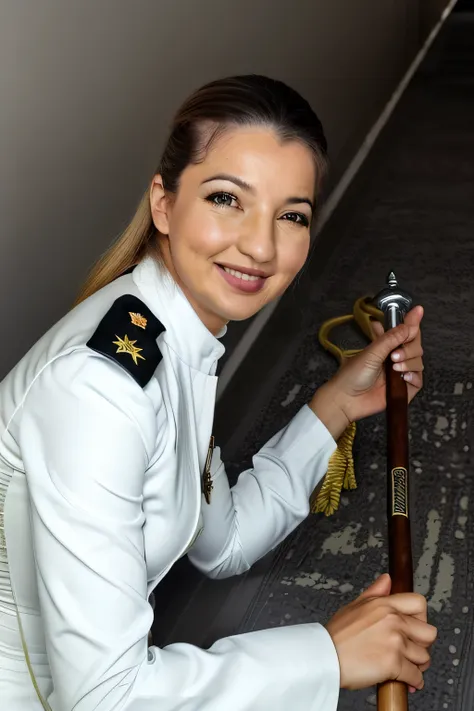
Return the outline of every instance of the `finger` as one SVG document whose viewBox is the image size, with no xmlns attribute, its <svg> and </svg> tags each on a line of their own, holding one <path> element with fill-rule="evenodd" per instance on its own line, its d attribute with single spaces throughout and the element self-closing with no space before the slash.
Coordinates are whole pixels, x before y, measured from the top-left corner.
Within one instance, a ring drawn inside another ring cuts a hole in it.
<svg viewBox="0 0 474 711">
<path fill-rule="evenodd" d="M 422 595 L 415 593 L 395 593 L 397 594 L 390 595 L 383 603 L 402 615 L 414 617 L 425 622 L 427 618 L 427 604 L 426 599 Z"/>
<path fill-rule="evenodd" d="M 407 382 L 408 386 L 409 393 L 409 399 L 412 399 L 423 386 L 423 377 L 421 373 L 414 373 L 410 371 L 410 372 L 403 374 L 403 379 Z"/>
<path fill-rule="evenodd" d="M 424 684 L 423 675 L 420 669 L 417 665 L 412 663 L 405 659 L 404 659 L 402 663 L 401 668 L 399 674 L 396 679 L 397 681 L 401 681 L 419 690 L 423 688 Z"/>
<path fill-rule="evenodd" d="M 419 326 L 423 318 L 424 314 L 424 310 L 422 306 L 416 306 L 409 312 L 405 315 L 404 321 L 407 325 L 412 326 Z M 378 336 L 382 335 L 384 332 L 384 326 L 380 321 L 376 320 L 371 320 L 372 329 L 375 335 Z"/>
<path fill-rule="evenodd" d="M 385 573 L 380 576 L 361 594 L 357 600 L 361 600 L 381 597 L 390 595 L 391 587 L 391 579 L 389 574 Z"/>
<path fill-rule="evenodd" d="M 406 640 L 404 650 L 404 654 L 407 659 L 421 668 L 422 666 L 429 665 L 430 659 L 430 654 L 427 648 L 416 644 L 410 640 Z"/>
<path fill-rule="evenodd" d="M 384 334 L 385 330 L 383 325 L 381 322 L 377 321 L 371 321 L 371 325 L 373 333 L 373 334 L 376 338 L 379 337 Z"/>
<path fill-rule="evenodd" d="M 379 338 L 366 348 L 366 353 L 369 357 L 373 356 L 375 360 L 381 363 L 385 361 L 392 351 L 396 350 L 400 346 L 413 340 L 419 332 L 418 326 L 410 326 L 404 323 L 386 332 Z"/>
<path fill-rule="evenodd" d="M 404 616 L 403 619 L 404 628 L 404 633 L 408 642 L 414 643 L 418 646 L 428 648 L 433 644 L 437 636 L 437 628 L 422 619 L 411 616 Z M 428 660 L 424 659 L 417 663 L 421 664 Z"/>
<path fill-rule="evenodd" d="M 424 310 L 422 306 L 418 305 L 409 311 L 406 315 L 404 319 L 405 324 L 412 326 L 419 326 L 423 318 L 424 314 Z"/>
<path fill-rule="evenodd" d="M 422 340 L 421 336 L 420 323 L 423 316 L 423 307 L 416 307 L 405 317 L 404 321 L 409 327 L 418 325 L 418 332 L 411 342 L 405 343 L 402 348 L 393 352 L 391 357 L 395 361 L 399 361 L 414 357 L 423 356 Z M 421 311 L 421 318 L 418 317 Z"/>
<path fill-rule="evenodd" d="M 424 363 L 422 357 L 415 357 L 401 362 L 397 362 L 393 364 L 393 370 L 401 372 L 424 372 Z"/>
<path fill-rule="evenodd" d="M 421 344 L 421 334 L 419 333 L 412 342 L 408 343 L 401 348 L 394 351 L 391 355 L 392 360 L 395 362 L 400 362 L 423 356 L 423 348 Z"/>
</svg>

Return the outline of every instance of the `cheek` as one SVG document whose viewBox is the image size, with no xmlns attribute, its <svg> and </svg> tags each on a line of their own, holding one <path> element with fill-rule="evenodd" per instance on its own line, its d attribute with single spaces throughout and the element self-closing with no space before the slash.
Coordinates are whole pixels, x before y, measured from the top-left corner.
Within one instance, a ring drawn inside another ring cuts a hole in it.
<svg viewBox="0 0 474 711">
<path fill-rule="evenodd" d="M 309 253 L 310 239 L 309 234 L 305 238 L 292 241 L 286 241 L 279 251 L 279 270 L 283 273 L 290 279 L 294 278 L 296 275 L 304 265 L 307 259 Z"/>
<path fill-rule="evenodd" d="M 187 212 L 186 216 L 173 222 L 170 227 L 170 237 L 171 247 L 174 252 L 178 251 L 184 257 L 185 253 L 206 258 L 210 258 L 222 251 L 234 241 L 235 237 L 228 224 L 224 225 L 224 220 L 206 210 L 195 209 L 197 210 Z"/>
</svg>

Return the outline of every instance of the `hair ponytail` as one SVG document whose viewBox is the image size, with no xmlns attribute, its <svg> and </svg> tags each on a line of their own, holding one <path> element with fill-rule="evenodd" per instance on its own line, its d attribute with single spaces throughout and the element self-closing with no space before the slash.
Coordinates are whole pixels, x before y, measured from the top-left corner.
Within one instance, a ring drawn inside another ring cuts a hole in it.
<svg viewBox="0 0 474 711">
<path fill-rule="evenodd" d="M 127 270 L 138 263 L 145 255 L 153 244 L 153 239 L 157 232 L 152 219 L 148 189 L 143 196 L 132 220 L 120 236 L 99 259 L 89 274 L 74 304 L 75 306 L 117 278 Z"/>
</svg>

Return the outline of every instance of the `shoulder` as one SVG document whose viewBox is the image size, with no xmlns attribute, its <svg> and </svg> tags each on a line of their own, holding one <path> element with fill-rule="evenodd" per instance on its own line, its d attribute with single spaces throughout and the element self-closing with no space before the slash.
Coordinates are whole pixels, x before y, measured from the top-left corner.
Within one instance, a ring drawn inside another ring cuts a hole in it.
<svg viewBox="0 0 474 711">
<path fill-rule="evenodd" d="M 88 302 L 84 313 L 79 313 L 68 321 L 58 335 L 59 347 L 54 347 L 36 362 L 32 378 L 24 394 L 22 412 L 30 411 L 62 413 L 66 423 L 74 418 L 72 413 L 95 422 L 99 414 L 109 424 L 138 426 L 149 447 L 155 439 L 158 411 L 162 405 L 161 391 L 157 379 L 150 383 L 162 356 L 156 339 L 165 328 L 145 303 L 136 295 L 129 293 L 118 293 L 105 304 Z"/>
<path fill-rule="evenodd" d="M 166 329 L 143 301 L 133 294 L 123 294 L 115 300 L 98 324 L 91 336 L 87 341 L 86 346 L 93 351 L 103 355 L 112 360 L 128 373 L 141 387 L 145 387 L 152 377 L 162 357 L 157 342 L 158 336 Z"/>
<path fill-rule="evenodd" d="M 98 512 L 112 504 L 109 500 L 111 493 L 115 507 L 125 507 L 141 496 L 145 472 L 156 454 L 159 431 L 159 421 L 155 414 L 160 392 L 154 393 L 152 397 L 129 376 L 126 371 L 87 347 L 81 346 L 59 355 L 45 366 L 32 383 L 12 425 L 12 432 L 18 443 L 21 461 L 30 482 L 49 481 L 65 500 L 85 510 Z"/>
<path fill-rule="evenodd" d="M 154 387 L 152 393 L 142 388 L 124 369 L 85 346 L 81 346 L 60 354 L 44 366 L 30 384 L 11 424 L 13 428 L 25 429 L 25 423 L 34 423 L 34 427 L 45 436 L 46 432 L 51 432 L 51 440 L 67 448 L 76 447 L 81 440 L 97 443 L 107 450 L 114 451 L 133 442 L 141 441 L 148 457 L 152 457 L 156 446 L 159 419 L 156 413 L 163 407 L 160 387 Z"/>
</svg>

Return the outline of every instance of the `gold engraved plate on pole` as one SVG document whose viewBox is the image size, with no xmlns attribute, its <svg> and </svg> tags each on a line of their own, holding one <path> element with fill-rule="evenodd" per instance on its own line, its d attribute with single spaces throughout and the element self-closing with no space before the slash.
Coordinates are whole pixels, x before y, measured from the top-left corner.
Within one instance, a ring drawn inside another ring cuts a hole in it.
<svg viewBox="0 0 474 711">
<path fill-rule="evenodd" d="M 408 517 L 408 473 L 406 468 L 402 467 L 396 467 L 391 471 L 392 483 L 392 516 L 397 516 L 399 515 Z"/>
<path fill-rule="evenodd" d="M 211 436 L 210 441 L 209 447 L 206 460 L 203 477 L 203 491 L 207 504 L 210 504 L 211 498 L 211 493 L 213 488 L 213 484 L 211 474 L 211 466 L 212 458 L 214 447 L 214 436 Z"/>
</svg>

